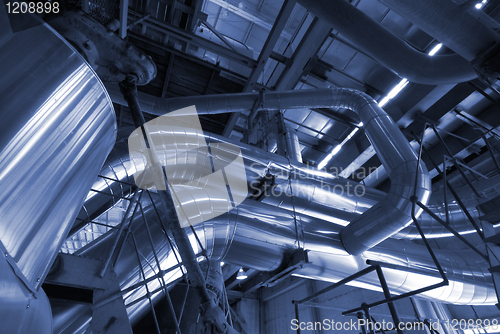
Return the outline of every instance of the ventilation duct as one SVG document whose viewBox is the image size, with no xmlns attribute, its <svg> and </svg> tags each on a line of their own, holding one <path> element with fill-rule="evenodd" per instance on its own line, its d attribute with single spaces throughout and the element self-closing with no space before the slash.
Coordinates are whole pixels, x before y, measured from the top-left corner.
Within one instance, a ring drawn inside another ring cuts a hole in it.
<svg viewBox="0 0 500 334">
<path fill-rule="evenodd" d="M 345 0 L 298 0 L 297 2 L 319 18 L 331 24 L 334 29 L 353 43 L 361 50 L 367 53 L 387 68 L 393 70 L 399 77 L 407 78 L 410 82 L 433 85 L 457 83 L 475 79 L 477 75 L 468 61 L 472 60 L 467 57 L 463 58 L 458 55 L 436 55 L 432 57 L 415 49 L 404 41 Z M 429 20 L 434 20 L 435 28 L 444 28 L 448 31 L 454 31 L 457 40 L 467 44 L 469 39 L 463 41 L 464 27 L 460 25 L 461 21 L 454 22 L 453 27 L 459 28 L 452 28 L 443 21 L 453 21 L 455 17 L 446 12 L 433 12 L 431 8 L 437 7 L 439 3 L 452 2 L 450 1 L 426 1 L 429 6 L 423 4 L 419 1 L 406 0 L 407 3 L 412 3 L 415 12 Z M 480 36 L 485 27 L 477 31 L 471 30 L 477 26 L 473 25 L 469 31 L 480 38 L 473 44 L 482 44 L 486 37 Z M 444 40 L 435 37 L 441 42 L 448 46 Z M 412 22 L 420 26 L 418 23 L 408 18 Z M 389 1 L 396 3 L 400 0 Z M 382 0 L 386 4 L 388 1 Z"/>
<path fill-rule="evenodd" d="M 0 279 L 2 286 L 0 297 L 0 312 L 2 316 L 2 331 L 8 333 L 52 333 L 51 311 L 48 299 L 40 287 L 86 196 L 115 140 L 116 121 L 112 104 L 101 82 L 79 54 L 74 50 L 48 26 L 38 21 L 31 22 L 30 28 L 13 33 L 8 23 L 17 24 L 7 19 L 5 11 L 0 10 L 0 46 L 2 50 L 0 54 L 0 100 L 1 108 L 0 139 L 0 185 L 2 189 L 0 196 L 0 247 L 2 254 L 0 261 Z M 15 20 L 15 14 L 9 18 Z"/>
<path fill-rule="evenodd" d="M 488 49 L 492 47 L 500 41 L 500 36 L 466 11 L 464 8 L 451 1 L 445 1 L 423 0 L 416 1 L 410 0 L 378 0 L 382 3 L 416 25 L 421 29 L 467 60 L 471 61 Z"/>
<path fill-rule="evenodd" d="M 306 90 L 263 93 L 261 110 L 276 110 L 300 108 L 323 108 L 340 107 L 352 110 L 359 115 L 366 135 L 372 144 L 384 166 L 390 175 L 391 183 L 391 189 L 388 195 L 374 207 L 353 222 L 342 231 L 341 235 L 346 250 L 353 254 L 358 254 L 382 241 L 411 223 L 411 207 L 410 196 L 415 194 L 420 202 L 427 204 L 430 193 L 430 181 L 426 167 L 422 163 L 417 167 L 417 156 L 395 123 L 376 102 L 368 95 L 358 91 L 350 89 L 337 88 L 333 89 Z M 194 104 L 198 114 L 213 114 L 233 112 L 239 112 L 252 109 L 255 100 L 259 98 L 259 93 L 213 95 L 181 98 L 144 100 L 143 95 L 139 95 L 139 102 L 143 111 L 155 114 L 162 114 L 175 110 L 181 109 Z M 113 96 L 117 95 L 116 89 L 110 87 Z M 166 150 L 175 150 L 175 147 L 167 147 Z M 417 217 L 422 211 L 418 210 Z"/>
<path fill-rule="evenodd" d="M 295 272 L 296 276 L 305 277 L 334 282 L 344 278 L 366 267 L 366 259 L 383 261 L 402 266 L 408 270 L 383 269 L 392 292 L 398 294 L 438 282 L 440 277 L 425 247 L 402 240 L 387 240 L 361 255 L 353 256 L 344 251 L 339 239 L 338 232 L 330 223 L 298 214 L 294 217 L 290 212 L 247 199 L 235 209 L 210 221 L 195 225 L 195 230 L 210 258 L 260 270 L 273 270 L 279 267 L 286 254 L 297 247 L 297 236 L 295 232 L 295 220 L 299 222 L 301 231 L 298 242 L 308 253 L 310 264 Z M 495 304 L 496 298 L 486 261 L 470 251 L 436 251 L 435 253 L 450 281 L 450 285 L 430 291 L 422 296 L 432 300 L 468 305 Z M 145 217 L 151 232 L 156 252 L 165 270 L 177 264 L 176 256 L 166 238 L 161 224 L 151 203 L 143 201 Z M 122 290 L 142 281 L 134 245 L 130 242 L 125 244 L 115 270 L 120 281 Z M 138 214 L 132 221 L 130 226 L 136 239 L 146 272 L 146 277 L 150 277 L 158 272 L 142 216 Z M 147 293 L 143 287 L 123 295 L 132 324 L 139 319 L 149 310 L 149 302 L 142 297 Z M 80 250 L 76 254 L 94 258 L 106 257 L 114 234 L 110 232 Z M 377 290 L 379 286 L 376 275 L 368 275 L 352 283 L 353 286 Z M 162 297 L 159 280 L 154 280 L 147 284 L 151 291 L 158 291 L 152 295 L 155 300 Z M 165 278 L 167 282 L 173 282 L 182 275 L 179 268 L 169 272 Z M 201 250 L 191 230 L 186 229 L 195 253 Z M 83 313 L 72 322 L 86 323 L 90 315 Z M 57 318 L 72 312 L 66 308 L 53 315 Z M 161 211 L 160 199 L 153 195 L 156 207 Z M 80 325 L 73 323 L 72 328 Z"/>
</svg>

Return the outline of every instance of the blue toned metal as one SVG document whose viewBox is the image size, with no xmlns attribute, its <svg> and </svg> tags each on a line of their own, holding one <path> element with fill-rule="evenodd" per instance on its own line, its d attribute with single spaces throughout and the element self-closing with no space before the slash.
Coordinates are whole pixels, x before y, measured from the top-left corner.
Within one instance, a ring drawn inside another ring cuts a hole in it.
<svg viewBox="0 0 500 334">
<path fill-rule="evenodd" d="M 425 53 L 418 51 L 396 35 L 345 0 L 298 0 L 298 2 L 316 16 L 326 21 L 338 32 L 385 67 L 393 71 L 401 77 L 406 78 L 412 82 L 433 85 L 463 82 L 475 79 L 477 75 L 469 62 L 470 58 L 465 59 L 458 55 L 437 55 L 430 57 Z M 463 27 L 457 30 L 451 28 L 439 18 L 445 17 L 453 22 L 454 17 L 441 12 L 437 13 L 432 12 L 430 4 L 432 0 L 426 1 L 430 6 L 425 6 L 417 1 L 408 0 L 403 2 L 408 3 L 413 2 L 414 13 L 434 24 L 435 27 L 447 32 L 451 36 L 450 31 L 453 35 L 454 42 L 461 41 L 463 45 L 469 43 L 469 40 L 463 41 L 462 35 L 480 37 L 475 42 L 479 45 L 484 39 L 479 32 L 474 31 L 475 25 Z M 393 4 L 399 2 L 394 0 L 382 0 L 380 2 Z M 408 19 L 420 27 L 419 23 L 408 17 Z M 438 18 L 429 19 L 431 14 Z M 444 42 L 440 37 L 435 36 L 439 41 Z M 470 15 L 471 20 L 475 19 Z M 459 27 L 460 23 L 455 22 Z"/>
<path fill-rule="evenodd" d="M 0 40 L 0 104 L 2 108 L 0 112 L 0 184 L 0 243 L 10 267 L 6 267 L 6 263 L 0 271 L 0 279 L 3 287 L 0 293 L 0 312 L 2 316 L 2 331 L 8 333 L 52 333 L 48 300 L 40 287 L 76 216 L 100 168 L 115 142 L 116 122 L 112 104 L 101 82 L 79 54 L 49 27 L 35 20 L 35 27 L 14 33 L 2 29 Z M 3 8 L 0 12 L 0 21 L 5 20 Z"/>
</svg>

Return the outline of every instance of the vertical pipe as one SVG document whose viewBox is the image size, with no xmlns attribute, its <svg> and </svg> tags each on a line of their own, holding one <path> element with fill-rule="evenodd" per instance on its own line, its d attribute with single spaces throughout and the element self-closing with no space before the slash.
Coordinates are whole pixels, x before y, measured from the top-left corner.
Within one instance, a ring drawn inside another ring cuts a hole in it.
<svg viewBox="0 0 500 334">
<path fill-rule="evenodd" d="M 296 130 L 289 124 L 285 124 L 285 139 L 286 155 L 289 160 L 301 163 L 303 162 L 300 147 L 298 136 Z"/>
</svg>

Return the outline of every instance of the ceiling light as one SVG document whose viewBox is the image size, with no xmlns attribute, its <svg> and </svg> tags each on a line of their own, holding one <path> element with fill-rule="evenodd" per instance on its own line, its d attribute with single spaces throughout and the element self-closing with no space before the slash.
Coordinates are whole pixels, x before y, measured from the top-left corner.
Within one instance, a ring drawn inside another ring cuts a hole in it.
<svg viewBox="0 0 500 334">
<path fill-rule="evenodd" d="M 363 126 L 363 122 L 359 122 L 361 123 L 358 123 L 356 128 L 339 144 L 335 146 L 331 152 L 318 164 L 318 169 L 323 169 L 330 161 L 341 149 L 345 143 L 351 139 L 357 132 L 359 128 Z"/>
<path fill-rule="evenodd" d="M 243 280 L 248 278 L 248 277 L 244 270 L 242 269 L 244 268 L 240 268 L 237 275 L 236 279 L 239 280 Z"/>
<path fill-rule="evenodd" d="M 486 4 L 487 0 L 483 0 L 482 2 L 476 4 L 475 7 L 476 9 L 480 9 Z"/>
<path fill-rule="evenodd" d="M 440 43 L 435 46 L 434 47 L 428 54 L 429 56 L 433 56 L 434 55 L 441 49 L 442 45 L 442 43 Z"/>
<path fill-rule="evenodd" d="M 390 92 L 388 93 L 386 97 L 385 97 L 380 101 L 379 101 L 378 105 L 381 107 L 385 106 L 388 102 L 398 94 L 409 82 L 406 78 L 403 78 L 396 86 L 392 88 Z"/>
</svg>

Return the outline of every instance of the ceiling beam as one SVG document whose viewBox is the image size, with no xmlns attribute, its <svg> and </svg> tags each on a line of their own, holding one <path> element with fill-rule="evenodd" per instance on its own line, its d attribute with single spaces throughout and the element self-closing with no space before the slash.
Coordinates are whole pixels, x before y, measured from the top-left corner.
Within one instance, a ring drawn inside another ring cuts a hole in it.
<svg viewBox="0 0 500 334">
<path fill-rule="evenodd" d="M 271 32 L 274 27 L 271 18 L 263 19 L 258 16 L 263 16 L 263 14 L 259 12 L 248 9 L 241 8 L 237 5 L 234 5 L 224 0 L 208 0 L 213 3 L 242 18 Z M 283 35 L 289 40 L 292 38 L 292 34 L 286 31 L 282 31 Z"/>
<path fill-rule="evenodd" d="M 315 18 L 309 27 L 304 36 L 301 40 L 297 48 L 294 52 L 288 63 L 277 81 L 275 88 L 277 90 L 290 90 L 294 89 L 300 78 L 307 73 L 306 65 L 308 64 L 311 58 L 317 54 L 322 45 L 329 35 L 332 29 L 326 22 Z"/>
<path fill-rule="evenodd" d="M 276 44 L 283 31 L 287 21 L 291 14 L 296 3 L 296 0 L 285 0 L 264 45 L 260 53 L 257 61 L 244 87 L 243 92 L 252 92 L 262 72 L 267 61 L 271 55 Z M 229 137 L 235 126 L 241 113 L 233 113 L 230 118 L 223 132 L 223 136 Z M 212 0 L 217 1 L 219 0 Z"/>
<path fill-rule="evenodd" d="M 161 97 L 166 97 L 166 95 L 170 78 L 172 71 L 173 66 L 175 58 L 175 56 L 174 54 L 170 54 L 170 56 L 168 64 L 164 82 L 162 89 L 162 92 Z"/>
<path fill-rule="evenodd" d="M 230 49 L 216 43 L 206 40 L 206 39 L 195 34 L 173 26 L 150 17 L 143 21 L 141 24 L 154 30 L 170 36 L 177 39 L 182 42 L 191 44 L 210 51 L 241 64 L 253 68 L 257 63 L 251 58 L 238 53 Z M 133 15 L 134 11 L 129 11 L 129 15 Z"/>
</svg>

